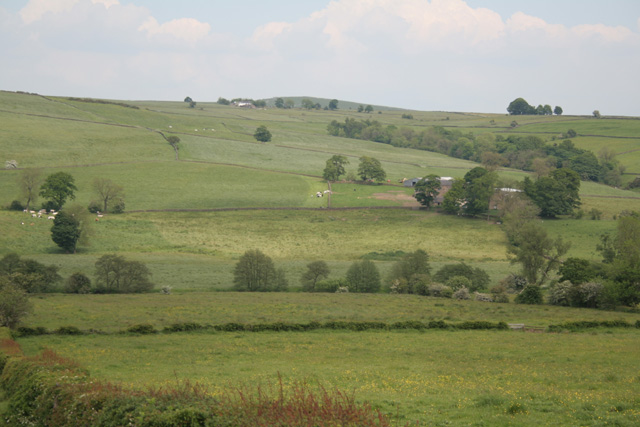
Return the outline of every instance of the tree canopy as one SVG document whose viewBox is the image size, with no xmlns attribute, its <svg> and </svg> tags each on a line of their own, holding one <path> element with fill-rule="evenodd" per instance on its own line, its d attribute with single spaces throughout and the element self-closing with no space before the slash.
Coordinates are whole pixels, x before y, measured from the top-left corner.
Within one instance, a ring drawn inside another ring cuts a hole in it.
<svg viewBox="0 0 640 427">
<path fill-rule="evenodd" d="M 150 280 L 151 273 L 147 267 L 142 263 L 138 261 L 128 261 L 124 257 L 113 254 L 107 254 L 99 258 L 95 264 L 95 274 L 97 283 L 96 292 L 101 293 L 138 293 L 150 291 L 155 286 Z"/>
<path fill-rule="evenodd" d="M 561 215 L 565 215 L 572 214 L 574 209 L 581 205 L 579 194 L 580 184 L 580 177 L 577 172 L 567 168 L 553 170 L 549 176 L 544 176 L 539 178 L 534 182 L 527 176 L 524 181 L 524 192 L 540 209 L 540 216 L 551 218 Z"/>
<path fill-rule="evenodd" d="M 328 278 L 330 271 L 329 267 L 325 261 L 315 261 L 307 264 L 307 270 L 303 274 L 301 278 L 302 290 L 309 292 L 315 292 L 317 283 L 321 280 Z"/>
<path fill-rule="evenodd" d="M 358 168 L 358 174 L 363 181 L 369 180 L 382 181 L 386 180 L 386 173 L 383 168 L 379 160 L 375 158 L 366 156 L 363 156 L 359 158 L 360 162 Z"/>
<path fill-rule="evenodd" d="M 414 193 L 413 197 L 424 207 L 429 208 L 433 204 L 441 189 L 440 177 L 432 174 L 418 181 L 414 187 Z"/>
<path fill-rule="evenodd" d="M 381 285 L 380 275 L 377 267 L 372 261 L 367 260 L 352 263 L 347 272 L 346 278 L 350 292 L 367 293 L 372 293 L 376 292 L 380 289 Z"/>
<path fill-rule="evenodd" d="M 265 125 L 260 125 L 256 130 L 254 134 L 254 137 L 257 141 L 264 142 L 262 143 L 271 141 L 272 135 Z"/>
<path fill-rule="evenodd" d="M 80 221 L 67 211 L 60 211 L 58 215 L 54 218 L 54 223 L 51 229 L 51 237 L 54 242 L 57 245 L 68 253 L 75 253 L 77 245 L 81 235 L 81 230 Z"/>
<path fill-rule="evenodd" d="M 330 181 L 336 181 L 340 179 L 340 176 L 345 175 L 346 171 L 344 166 L 350 163 L 345 156 L 339 155 L 334 155 L 329 159 L 327 160 L 325 168 L 323 172 L 323 179 Z"/>
<path fill-rule="evenodd" d="M 286 290 L 286 281 L 282 271 L 277 271 L 271 258 L 266 255 L 259 250 L 247 250 L 239 259 L 234 269 L 234 289 L 238 291 L 249 291 L 254 292 L 277 291 Z"/>
<path fill-rule="evenodd" d="M 48 176 L 45 180 L 40 189 L 40 196 L 50 200 L 50 208 L 58 210 L 62 208 L 68 199 L 75 200 L 75 192 L 77 189 L 73 176 L 65 172 L 58 172 Z"/>
</svg>

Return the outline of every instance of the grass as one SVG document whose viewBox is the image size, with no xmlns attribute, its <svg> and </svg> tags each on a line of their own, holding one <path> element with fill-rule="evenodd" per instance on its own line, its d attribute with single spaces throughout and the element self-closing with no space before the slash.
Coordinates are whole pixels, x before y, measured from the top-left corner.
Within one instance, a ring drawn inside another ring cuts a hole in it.
<svg viewBox="0 0 640 427">
<path fill-rule="evenodd" d="M 387 413 L 399 416 L 399 421 L 416 421 L 431 425 L 479 423 L 490 425 L 595 425 L 603 424 L 636 425 L 640 420 L 640 404 L 636 397 L 640 391 L 635 355 L 638 350 L 638 331 L 585 334 L 537 334 L 475 331 L 465 332 L 352 332 L 318 331 L 306 333 L 234 333 L 127 336 L 42 337 L 21 339 L 20 343 L 27 354 L 33 354 L 43 348 L 52 348 L 63 356 L 77 360 L 97 378 L 115 380 L 134 388 L 143 385 L 170 385 L 181 379 L 189 379 L 209 386 L 214 395 L 218 389 L 231 384 L 275 384 L 280 376 L 286 387 L 302 379 L 310 383 L 354 391 L 357 401 L 367 401 Z"/>
<path fill-rule="evenodd" d="M 127 214 L 108 216 L 91 224 L 91 243 L 74 255 L 62 255 L 50 240 L 51 221 L 31 219 L 20 212 L 0 211 L 0 255 L 13 252 L 59 267 L 64 278 L 79 270 L 92 277 L 95 262 L 102 254 L 115 252 L 148 265 L 158 286 L 173 286 L 173 295 L 38 295 L 33 298 L 35 309 L 26 324 L 51 328 L 69 326 L 113 332 L 146 322 L 160 328 L 180 321 L 201 323 L 354 320 L 392 322 L 396 320 L 502 321 L 540 326 L 578 320 L 639 320 L 638 314 L 555 307 L 481 303 L 403 295 L 267 294 L 245 294 L 209 291 L 230 289 L 235 261 L 247 249 L 259 248 L 284 269 L 294 290 L 308 261 L 327 260 L 333 278 L 343 277 L 350 264 L 368 254 L 423 249 L 428 252 L 434 272 L 445 264 L 462 261 L 488 271 L 493 284 L 518 267 L 508 264 L 502 228 L 494 223 L 407 209 L 326 210 L 328 198 L 310 197 L 328 187 L 320 178 L 327 158 L 340 153 L 350 160 L 347 170 L 355 173 L 360 155 L 379 158 L 391 182 L 431 174 L 461 177 L 477 164 L 423 151 L 402 149 L 383 144 L 327 136 L 325 127 L 333 120 L 368 118 L 418 131 L 434 125 L 475 133 L 536 134 L 548 139 L 573 127 L 581 136 L 574 139 L 575 145 L 597 151 L 599 146 L 613 146 L 629 173 L 640 173 L 637 140 L 617 137 L 637 137 L 640 121 L 575 117 L 518 117 L 519 128 L 510 129 L 513 116 L 446 112 L 412 112 L 414 120 L 401 119 L 402 110 L 365 115 L 354 111 L 244 110 L 201 102 L 192 110 L 182 102 L 134 102 L 141 109 L 0 92 L 0 118 L 4 126 L 0 151 L 23 167 L 42 167 L 44 175 L 60 170 L 72 173 L 78 186 L 76 203 L 85 206 L 93 199 L 91 180 L 104 176 L 125 187 Z M 405 421 L 420 420 L 422 424 L 529 425 L 635 425 L 639 424 L 638 333 L 635 329 L 572 334 L 530 334 L 510 332 L 355 332 L 173 334 L 152 336 L 98 335 L 75 337 L 43 336 L 19 340 L 29 355 L 47 346 L 82 363 L 98 378 L 121 381 L 133 387 L 172 383 L 181 378 L 209 384 L 214 390 L 229 384 L 275 382 L 280 374 L 288 384 L 302 380 L 347 390 Z M 605 213 L 602 221 L 560 219 L 542 223 L 553 237 L 561 235 L 573 243 L 569 256 L 600 259 L 595 247 L 600 235 L 616 228 L 612 218 L 623 210 L 640 210 L 640 195 L 591 183 L 582 183 L 583 210 L 598 209 Z M 359 186 L 340 182 L 333 185 L 332 207 L 400 206 L 411 203 L 411 190 L 398 186 Z M 0 170 L 0 205 L 19 197 L 17 171 Z M 263 123 L 274 133 L 272 142 L 258 145 L 251 134 Z M 252 208 L 266 209 L 210 212 L 130 212 L 150 210 Z M 180 136 L 179 161 L 160 133 Z M 503 179 L 522 180 L 523 171 L 499 171 Z M 375 261 L 384 278 L 395 260 Z"/>
<path fill-rule="evenodd" d="M 364 294 L 256 293 L 216 292 L 187 292 L 164 295 L 159 293 L 136 295 L 70 295 L 42 294 L 33 298 L 34 312 L 25 320 L 25 324 L 53 329 L 63 326 L 74 326 L 84 330 L 95 329 L 107 332 L 116 332 L 137 324 L 149 323 L 160 329 L 174 323 L 193 322 L 204 324 L 220 324 L 229 322 L 250 323 L 265 323 L 280 322 L 303 323 L 313 321 L 324 322 L 336 320 L 392 322 L 410 320 L 426 322 L 433 320 L 444 320 L 448 322 L 481 321 L 520 323 L 539 327 L 579 320 L 625 320 L 632 323 L 640 319 L 638 314 L 563 307 L 484 303 L 473 301 L 461 301 L 412 295 Z M 113 315 L 114 307 L 118 307 L 118 316 Z"/>
</svg>

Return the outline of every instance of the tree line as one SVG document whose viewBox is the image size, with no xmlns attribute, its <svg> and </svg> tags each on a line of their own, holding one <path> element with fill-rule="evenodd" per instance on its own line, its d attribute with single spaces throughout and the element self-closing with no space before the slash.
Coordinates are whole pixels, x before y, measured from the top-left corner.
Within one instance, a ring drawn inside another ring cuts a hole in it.
<svg viewBox="0 0 640 427">
<path fill-rule="evenodd" d="M 570 138 L 577 135 L 575 130 L 569 129 L 562 135 L 563 141 L 552 140 L 548 142 L 537 136 L 496 135 L 489 133 L 477 135 L 435 126 L 421 131 L 389 125 L 385 126 L 375 120 L 346 118 L 343 124 L 334 119 L 326 128 L 329 135 L 377 142 L 403 148 L 410 148 L 440 153 L 453 157 L 478 162 L 490 169 L 509 167 L 543 175 L 555 169 L 567 168 L 578 172 L 582 180 L 588 180 L 614 186 L 619 186 L 624 168 L 615 157 L 615 152 L 605 147 L 596 155 L 588 150 L 577 148 Z"/>
<path fill-rule="evenodd" d="M 510 115 L 551 115 L 553 114 L 560 115 L 563 113 L 563 109 L 559 106 L 557 106 L 552 110 L 551 106 L 547 104 L 543 105 L 539 105 L 535 107 L 531 105 L 525 100 L 522 98 L 517 98 L 508 105 L 507 110 Z"/>
</svg>

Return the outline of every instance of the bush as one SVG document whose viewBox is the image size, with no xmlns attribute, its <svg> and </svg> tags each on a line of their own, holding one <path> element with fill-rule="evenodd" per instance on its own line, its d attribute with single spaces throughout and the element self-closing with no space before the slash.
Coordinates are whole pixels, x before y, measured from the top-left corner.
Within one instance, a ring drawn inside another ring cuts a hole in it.
<svg viewBox="0 0 640 427">
<path fill-rule="evenodd" d="M 539 286 L 535 285 L 527 285 L 516 297 L 514 301 L 519 304 L 543 304 L 543 299 L 542 292 Z"/>
<path fill-rule="evenodd" d="M 459 289 L 454 293 L 453 294 L 453 298 L 459 300 L 468 300 L 470 299 L 470 295 L 469 290 L 465 287 L 463 287 Z"/>
<path fill-rule="evenodd" d="M 319 281 L 316 285 L 316 292 L 320 292 L 335 293 L 340 288 L 346 286 L 346 282 L 342 279 L 330 279 L 326 280 Z"/>
<path fill-rule="evenodd" d="M 125 331 L 129 333 L 144 334 L 153 334 L 157 333 L 157 332 L 153 326 L 154 325 L 148 324 L 137 324 L 139 325 L 134 325 L 130 327 Z"/>
<path fill-rule="evenodd" d="M 453 291 L 451 287 L 436 283 L 429 286 L 429 295 L 435 297 L 451 298 L 453 294 Z"/>
<path fill-rule="evenodd" d="M 87 276 L 80 272 L 76 272 L 69 277 L 66 282 L 65 291 L 66 293 L 87 294 L 91 292 L 91 280 Z"/>
<path fill-rule="evenodd" d="M 472 292 L 486 288 L 490 282 L 490 279 L 486 271 L 480 268 L 473 268 L 462 262 L 455 264 L 449 264 L 442 267 L 434 276 L 434 280 L 441 283 L 447 283 L 452 278 L 458 276 L 462 276 L 466 278 L 471 282 L 470 285 L 464 285 Z"/>
<path fill-rule="evenodd" d="M 125 204 L 124 199 L 119 199 L 115 201 L 111 207 L 110 212 L 116 214 L 124 213 L 125 209 Z"/>
<path fill-rule="evenodd" d="M 471 280 L 464 276 L 453 276 L 447 280 L 445 284 L 453 290 L 455 291 L 463 287 L 465 287 L 469 289 L 473 288 Z"/>
<path fill-rule="evenodd" d="M 9 210 L 14 211 L 23 211 L 25 208 L 23 204 L 19 201 L 17 200 L 13 200 L 9 206 Z"/>
<path fill-rule="evenodd" d="M 571 306 L 571 300 L 572 290 L 574 286 L 570 281 L 566 280 L 565 281 L 559 282 L 552 286 L 548 294 L 548 303 L 552 305 L 565 306 Z"/>
<path fill-rule="evenodd" d="M 100 211 L 101 207 L 99 202 L 94 200 L 95 201 L 91 201 L 88 206 L 88 211 L 95 214 Z"/>
<path fill-rule="evenodd" d="M 506 289 L 503 285 L 496 285 L 490 289 L 490 292 L 492 296 L 493 302 L 500 303 L 507 303 L 509 302 L 509 298 L 507 294 Z"/>
<path fill-rule="evenodd" d="M 528 284 L 527 279 L 523 276 L 519 274 L 511 274 L 500 281 L 500 285 L 504 286 L 508 291 L 513 292 L 518 292 L 525 288 Z"/>
<path fill-rule="evenodd" d="M 596 308 L 598 307 L 603 290 L 603 286 L 601 283 L 593 282 L 588 282 L 572 288 L 571 297 L 571 305 L 577 307 Z"/>
<path fill-rule="evenodd" d="M 83 333 L 81 330 L 74 326 L 62 326 L 55 330 L 53 333 L 59 335 L 82 335 Z"/>
</svg>

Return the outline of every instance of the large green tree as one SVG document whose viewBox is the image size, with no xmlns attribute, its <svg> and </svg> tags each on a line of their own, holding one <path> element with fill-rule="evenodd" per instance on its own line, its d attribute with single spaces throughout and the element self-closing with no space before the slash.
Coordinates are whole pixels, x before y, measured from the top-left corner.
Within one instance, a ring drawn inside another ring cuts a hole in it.
<svg viewBox="0 0 640 427">
<path fill-rule="evenodd" d="M 475 167 L 465 174 L 464 178 L 465 198 L 466 202 L 464 206 L 464 212 L 470 215 L 474 215 L 486 212 L 489 206 L 489 201 L 495 190 L 495 184 L 497 180 L 497 176 L 495 172 L 491 172 L 481 167 Z"/>
<path fill-rule="evenodd" d="M 109 293 L 138 293 L 150 291 L 155 286 L 150 280 L 151 272 L 144 264 L 138 261 L 130 261 L 121 256 L 113 254 L 107 254 L 99 258 L 95 264 L 96 292 Z"/>
<path fill-rule="evenodd" d="M 326 165 L 323 171 L 323 179 L 330 181 L 336 181 L 340 179 L 340 176 L 345 175 L 346 171 L 344 166 L 350 163 L 345 156 L 339 155 L 334 155 L 326 161 Z"/>
<path fill-rule="evenodd" d="M 536 114 L 535 107 L 531 106 L 527 101 L 522 98 L 517 98 L 511 102 L 507 108 L 507 110 L 510 115 L 521 115 Z"/>
<path fill-rule="evenodd" d="M 577 172 L 567 168 L 561 168 L 551 172 L 549 176 L 544 176 L 539 178 L 534 182 L 527 176 L 524 181 L 524 192 L 540 209 L 540 216 L 551 218 L 561 215 L 573 214 L 574 209 L 581 205 L 579 194 L 580 184 L 580 177 Z"/>
<path fill-rule="evenodd" d="M 45 180 L 40 189 L 40 195 L 50 201 L 50 207 L 57 210 L 61 209 L 64 205 L 67 199 L 75 200 L 75 192 L 77 189 L 73 176 L 65 172 L 58 172 L 48 176 Z"/>
<path fill-rule="evenodd" d="M 346 278 L 350 292 L 367 293 L 375 293 L 380 289 L 381 285 L 380 275 L 377 267 L 371 260 L 362 260 L 364 261 L 354 262 L 347 271 Z"/>
<path fill-rule="evenodd" d="M 265 125 L 260 125 L 256 130 L 254 134 L 254 137 L 257 141 L 264 142 L 262 143 L 271 141 L 272 135 Z"/>
<path fill-rule="evenodd" d="M 431 268 L 429 264 L 429 256 L 427 252 L 421 249 L 419 249 L 413 252 L 405 254 L 401 259 L 393 264 L 389 278 L 392 281 L 398 279 L 404 279 L 408 281 L 412 279 L 413 276 L 418 275 L 429 275 L 431 271 Z"/>
<path fill-rule="evenodd" d="M 307 270 L 303 274 L 301 278 L 302 290 L 309 292 L 315 292 L 317 283 L 321 280 L 328 278 L 330 271 L 329 267 L 325 261 L 315 261 L 307 264 Z"/>
<path fill-rule="evenodd" d="M 441 186 L 440 177 L 432 174 L 418 181 L 414 187 L 414 193 L 413 197 L 424 207 L 429 208 L 433 203 L 441 190 Z"/>
<path fill-rule="evenodd" d="M 279 275 L 276 270 L 272 259 L 259 250 L 247 250 L 239 259 L 234 269 L 234 289 L 238 291 L 246 291 L 259 292 L 285 290 L 283 288 L 286 283 L 282 271 Z"/>
<path fill-rule="evenodd" d="M 383 168 L 379 160 L 375 158 L 367 156 L 362 156 L 359 160 L 358 173 L 359 177 L 364 181 L 368 180 L 383 181 L 386 179 L 386 173 Z"/>
<path fill-rule="evenodd" d="M 448 264 L 442 267 L 434 276 L 434 280 L 440 283 L 446 283 L 451 279 L 455 277 L 464 277 L 470 280 L 470 286 L 468 286 L 469 291 L 472 292 L 478 291 L 486 288 L 490 284 L 490 279 L 486 271 L 478 267 L 474 268 L 462 262 L 455 264 Z"/>
<path fill-rule="evenodd" d="M 0 327 L 7 327 L 12 329 L 19 325 L 23 318 L 32 311 L 32 305 L 29 300 L 27 293 L 19 286 L 13 283 L 7 278 L 0 277 Z"/>
<path fill-rule="evenodd" d="M 564 241 L 561 236 L 554 240 L 549 237 L 545 229 L 536 221 L 530 221 L 522 225 L 517 235 L 510 238 L 510 245 L 507 250 L 512 256 L 511 262 L 520 264 L 522 269 L 522 273 L 530 285 L 539 285 L 543 283 L 549 278 L 549 274 L 559 268 L 562 262 L 561 258 L 567 253 L 570 248 L 571 244 Z"/>
<path fill-rule="evenodd" d="M 328 106 L 329 110 L 334 110 L 338 109 L 338 101 L 337 99 L 333 99 L 329 102 Z"/>
<path fill-rule="evenodd" d="M 81 226 L 80 221 L 67 211 L 60 211 L 58 215 L 54 218 L 54 223 L 51 229 L 51 235 L 53 242 L 68 253 L 75 253 L 77 245 L 81 235 Z"/>
</svg>

